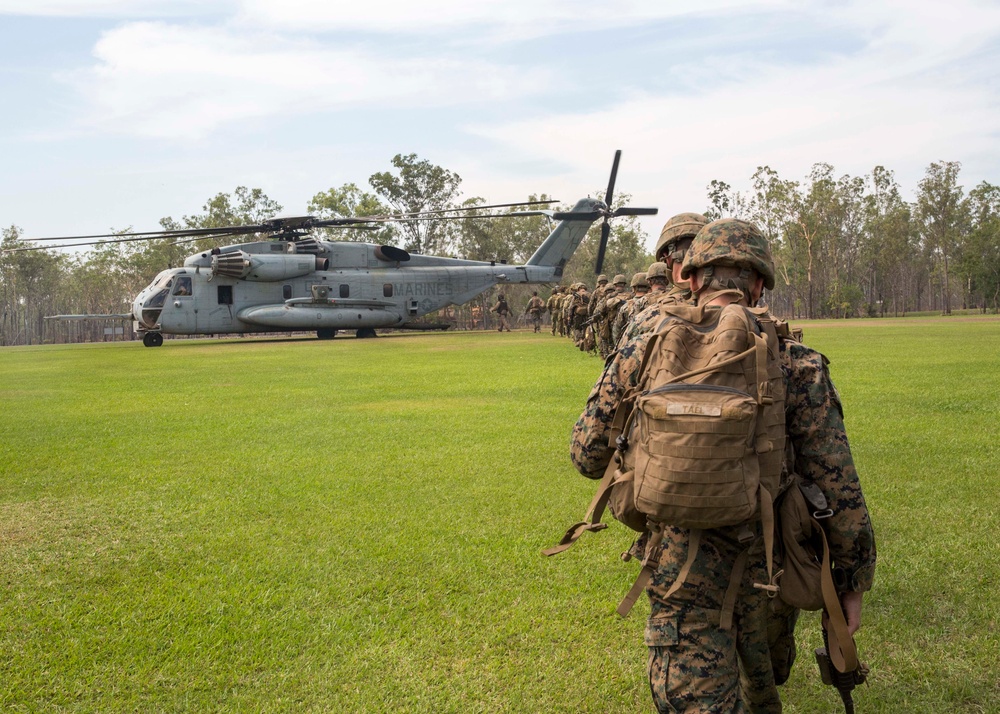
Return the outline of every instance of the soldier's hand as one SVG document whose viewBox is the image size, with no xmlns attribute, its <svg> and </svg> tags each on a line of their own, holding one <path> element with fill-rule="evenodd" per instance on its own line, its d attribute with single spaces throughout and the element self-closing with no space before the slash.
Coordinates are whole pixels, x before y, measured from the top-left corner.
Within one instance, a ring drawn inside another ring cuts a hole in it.
<svg viewBox="0 0 1000 714">
<path fill-rule="evenodd" d="M 861 626 L 861 617 L 863 593 L 850 591 L 841 594 L 841 602 L 846 618 L 849 633 L 853 635 Z"/>
</svg>

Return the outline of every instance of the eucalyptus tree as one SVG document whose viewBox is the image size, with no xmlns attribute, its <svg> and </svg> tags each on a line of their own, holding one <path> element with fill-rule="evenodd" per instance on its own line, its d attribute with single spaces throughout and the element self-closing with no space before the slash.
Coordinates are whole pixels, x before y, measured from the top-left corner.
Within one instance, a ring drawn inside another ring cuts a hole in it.
<svg viewBox="0 0 1000 714">
<path fill-rule="evenodd" d="M 921 281 L 922 260 L 911 216 L 911 206 L 902 199 L 900 189 L 893 172 L 882 166 L 876 166 L 866 178 L 867 186 L 864 198 L 865 214 L 865 241 L 861 251 L 861 259 L 869 269 L 867 274 L 869 313 L 884 315 L 889 301 L 893 315 L 906 312 L 912 292 L 912 282 Z"/>
<path fill-rule="evenodd" d="M 362 190 L 355 183 L 345 183 L 339 188 L 333 187 L 328 190 L 315 194 L 308 204 L 308 212 L 324 220 L 342 218 L 379 216 L 389 214 L 392 210 L 375 195 Z M 398 238 L 395 225 L 387 224 L 377 230 L 363 230 L 339 228 L 325 228 L 319 229 L 328 240 L 369 242 L 383 244 L 394 244 Z"/>
<path fill-rule="evenodd" d="M 963 237 L 967 229 L 968 215 L 968 206 L 963 196 L 965 190 L 957 183 L 961 166 L 960 162 L 941 162 L 930 164 L 918 186 L 916 212 L 926 250 L 940 263 L 943 281 L 941 289 L 942 311 L 946 316 L 951 314 L 950 262 L 961 246 Z"/>
<path fill-rule="evenodd" d="M 780 288 L 771 297 L 772 301 L 781 303 L 786 313 L 794 315 L 797 307 L 808 306 L 808 295 L 802 290 L 802 282 L 809 274 L 811 263 L 806 252 L 802 252 L 803 244 L 798 226 L 803 203 L 798 182 L 781 179 L 777 172 L 769 166 L 758 166 L 751 178 L 751 187 L 746 197 L 735 196 L 731 203 L 734 211 L 744 213 L 742 217 L 754 223 L 770 242 Z"/>
<path fill-rule="evenodd" d="M 43 341 L 45 333 L 43 316 L 53 313 L 61 290 L 65 256 L 47 250 L 9 251 L 0 252 L 0 294 L 4 303 L 0 308 L 0 344 L 31 344 Z M 4 229 L 0 248 L 8 249 L 20 247 L 19 241 L 22 232 L 17 226 L 12 225 Z"/>
<path fill-rule="evenodd" d="M 391 161 L 396 173 L 389 171 L 376 173 L 370 176 L 369 183 L 378 195 L 397 213 L 412 213 L 452 208 L 459 194 L 460 176 L 426 160 L 419 160 L 416 154 L 397 154 Z M 405 248 L 417 253 L 442 254 L 450 252 L 453 233 L 442 221 L 420 220 L 400 223 L 400 229 L 405 241 Z"/>
<path fill-rule="evenodd" d="M 982 300 L 982 306 L 985 311 L 987 305 L 992 305 L 994 311 L 1000 311 L 1000 187 L 984 181 L 970 191 L 968 200 L 971 220 L 971 228 L 962 250 L 962 270 L 967 275 L 970 292 L 978 293 Z"/>
</svg>

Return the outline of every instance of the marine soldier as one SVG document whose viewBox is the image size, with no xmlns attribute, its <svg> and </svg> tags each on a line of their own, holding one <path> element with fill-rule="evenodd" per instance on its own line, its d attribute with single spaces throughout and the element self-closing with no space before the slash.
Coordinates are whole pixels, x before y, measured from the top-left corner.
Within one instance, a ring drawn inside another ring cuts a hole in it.
<svg viewBox="0 0 1000 714">
<path fill-rule="evenodd" d="M 510 332 L 509 320 L 510 310 L 503 294 L 502 293 L 498 295 L 497 303 L 490 310 L 498 315 L 499 323 L 498 331 L 502 331 L 505 329 Z"/>
<path fill-rule="evenodd" d="M 645 273 L 651 290 L 645 295 L 637 299 L 633 302 L 630 315 L 622 330 L 622 334 L 627 335 L 631 334 L 636 324 L 636 317 L 650 305 L 659 299 L 665 296 L 670 286 L 669 277 L 669 270 L 665 263 L 657 261 L 651 264 Z"/>
<path fill-rule="evenodd" d="M 546 304 L 538 295 L 537 291 L 534 291 L 527 305 L 526 310 L 529 316 L 534 329 L 532 330 L 536 333 L 540 332 L 542 317 L 542 312 L 545 308 Z"/>
<path fill-rule="evenodd" d="M 645 272 L 638 272 L 632 278 L 630 284 L 633 292 L 631 296 L 627 298 L 620 307 L 612 328 L 612 341 L 614 345 L 618 345 L 627 326 L 636 312 L 635 308 L 637 301 L 648 294 L 650 287 Z"/>
<path fill-rule="evenodd" d="M 561 293 L 562 287 L 558 285 L 554 287 L 550 296 L 546 302 L 546 308 L 549 314 L 551 323 L 551 335 L 556 335 L 558 327 L 558 320 L 556 314 L 558 301 Z"/>
<path fill-rule="evenodd" d="M 652 606 L 644 638 L 649 650 L 648 673 L 653 700 L 658 712 L 781 712 L 781 704 L 776 687 L 787 679 L 794 657 L 794 628 L 797 612 L 752 586 L 754 582 L 767 582 L 760 521 L 752 523 L 756 536 L 749 550 L 737 540 L 734 527 L 702 530 L 699 546 L 688 552 L 692 530 L 665 526 L 661 552 L 647 591 Z M 784 329 L 778 344 L 785 389 L 786 434 L 793 460 L 786 469 L 819 486 L 834 513 L 826 520 L 831 555 L 842 576 L 840 598 L 851 634 L 860 627 L 863 594 L 872 586 L 876 557 L 874 534 L 846 435 L 839 396 L 829 377 L 826 357 L 792 339 Z M 696 300 L 707 299 L 710 306 L 735 301 L 748 306 L 756 305 L 764 289 L 773 289 L 775 274 L 768 242 L 754 225 L 735 219 L 724 219 L 707 224 L 696 236 L 682 266 L 682 277 L 689 280 Z M 651 332 L 640 332 L 626 336 L 594 387 L 572 434 L 571 459 L 583 475 L 599 479 L 613 454 L 607 439 L 613 415 L 627 387 L 634 384 Z M 733 593 L 728 590 L 738 557 L 748 559 L 742 577 L 734 578 Z M 720 624 L 720 613 L 731 606 L 732 626 L 724 630 Z M 670 592 L 683 567 L 687 572 L 677 592 Z"/>
<path fill-rule="evenodd" d="M 560 303 L 560 315 L 562 327 L 562 335 L 568 338 L 571 337 L 571 331 L 569 310 L 569 306 L 572 301 L 572 296 L 575 284 L 566 287 Z"/>
<path fill-rule="evenodd" d="M 627 295 L 627 282 L 624 274 L 618 274 L 598 302 L 593 314 L 592 319 L 598 339 L 598 351 L 602 359 L 606 359 L 614 348 L 614 344 L 611 339 L 613 322 L 619 308 Z"/>
<path fill-rule="evenodd" d="M 604 295 L 609 282 L 608 277 L 604 274 L 600 274 L 597 279 L 597 285 L 590 296 L 588 306 L 588 317 L 592 318 L 597 305 L 600 300 Z"/>
<path fill-rule="evenodd" d="M 590 295 L 585 284 L 579 281 L 570 303 L 572 333 L 574 344 L 583 351 L 586 351 L 585 339 L 586 333 L 586 323 L 588 319 Z"/>
</svg>

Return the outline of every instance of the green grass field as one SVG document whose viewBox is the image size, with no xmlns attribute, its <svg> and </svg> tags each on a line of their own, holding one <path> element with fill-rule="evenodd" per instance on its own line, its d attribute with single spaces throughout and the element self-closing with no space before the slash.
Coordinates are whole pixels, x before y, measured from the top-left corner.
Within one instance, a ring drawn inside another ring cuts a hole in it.
<svg viewBox="0 0 1000 714">
<path fill-rule="evenodd" d="M 642 632 L 648 605 L 641 602 L 627 621 L 613 613 L 638 567 L 618 560 L 631 537 L 618 523 L 551 560 L 538 555 L 585 511 L 595 485 L 575 474 L 568 459 L 568 435 L 601 364 L 549 334 L 460 333 L 335 340 L 169 341 L 156 350 L 133 343 L 0 349 L 0 710 L 18 712 L 390 711 L 437 712 L 650 712 Z M 848 321 L 805 324 L 807 342 L 829 355 L 876 529 L 880 563 L 858 642 L 873 674 L 856 696 L 859 712 L 1000 712 L 1000 473 L 1000 318 L 984 319 Z M 821 684 L 811 652 L 819 643 L 818 615 L 809 612 L 799 623 L 800 658 L 783 694 L 787 712 L 837 712 L 840 698 Z"/>
</svg>

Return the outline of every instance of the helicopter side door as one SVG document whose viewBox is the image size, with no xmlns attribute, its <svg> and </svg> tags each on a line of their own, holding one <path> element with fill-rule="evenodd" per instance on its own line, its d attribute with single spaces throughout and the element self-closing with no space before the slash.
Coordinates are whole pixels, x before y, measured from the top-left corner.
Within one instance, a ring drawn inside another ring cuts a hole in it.
<svg viewBox="0 0 1000 714">
<path fill-rule="evenodd" d="M 170 303 L 169 321 L 177 332 L 184 333 L 197 333 L 198 308 L 194 295 L 194 288 L 192 276 L 179 273 L 174 279 L 170 297 L 168 299 Z"/>
</svg>

